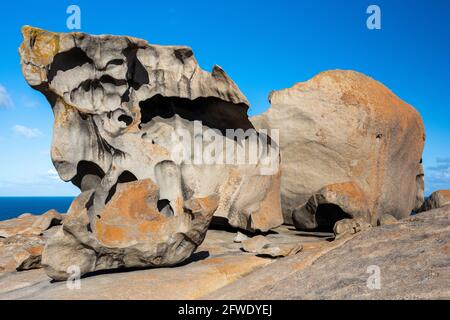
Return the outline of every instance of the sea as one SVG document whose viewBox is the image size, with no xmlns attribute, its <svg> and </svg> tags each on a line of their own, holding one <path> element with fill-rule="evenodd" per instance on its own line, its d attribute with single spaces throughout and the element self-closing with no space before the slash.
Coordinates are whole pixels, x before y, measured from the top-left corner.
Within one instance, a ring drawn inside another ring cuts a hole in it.
<svg viewBox="0 0 450 320">
<path fill-rule="evenodd" d="M 46 212 L 51 209 L 54 209 L 61 213 L 66 213 L 70 205 L 74 199 L 74 197 L 0 197 L 0 221 L 9 219 L 14 218 L 24 213 L 29 213 L 38 215 Z"/>
</svg>

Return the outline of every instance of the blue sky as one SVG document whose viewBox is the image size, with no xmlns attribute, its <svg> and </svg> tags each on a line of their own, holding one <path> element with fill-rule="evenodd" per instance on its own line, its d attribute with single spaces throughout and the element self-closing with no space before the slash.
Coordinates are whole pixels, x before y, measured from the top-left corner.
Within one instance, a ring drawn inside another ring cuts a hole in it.
<svg viewBox="0 0 450 320">
<path fill-rule="evenodd" d="M 427 140 L 424 155 L 424 164 L 426 172 L 426 192 L 450 187 L 450 0 L 386 1 L 345 0 L 337 1 L 311 0 L 282 0 L 152 1 L 130 1 L 124 6 L 124 1 L 40 1 L 2 2 L 0 16 L 1 43 L 0 58 L 0 196 L 37 195 L 77 195 L 77 188 L 59 180 L 53 168 L 49 154 L 53 117 L 50 108 L 42 95 L 28 87 L 21 74 L 17 49 L 21 42 L 20 27 L 27 24 L 55 31 L 66 31 L 67 7 L 73 3 L 81 7 L 81 31 L 96 34 L 106 33 L 132 35 L 156 44 L 182 44 L 191 46 L 201 66 L 208 71 L 215 64 L 222 66 L 247 96 L 252 106 L 250 114 L 259 114 L 268 108 L 267 96 L 270 91 L 289 87 L 298 82 L 307 80 L 322 71 L 330 69 L 353 69 L 364 73 L 382 82 L 421 113 L 426 126 Z M 366 26 L 366 7 L 375 3 L 381 8 L 382 30 L 369 30 Z"/>
</svg>

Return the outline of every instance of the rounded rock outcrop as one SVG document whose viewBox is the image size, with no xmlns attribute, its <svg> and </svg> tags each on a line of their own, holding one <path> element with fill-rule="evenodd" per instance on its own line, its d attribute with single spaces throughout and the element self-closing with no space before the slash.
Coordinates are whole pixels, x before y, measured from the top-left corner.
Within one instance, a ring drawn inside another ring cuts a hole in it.
<svg viewBox="0 0 450 320">
<path fill-rule="evenodd" d="M 424 127 L 419 113 L 412 107 L 403 101 L 382 84 L 358 72 L 337 70 L 323 72 L 306 82 L 297 84 L 290 88 L 272 92 L 269 98 L 271 106 L 264 114 L 250 118 L 256 128 L 279 129 L 282 173 L 281 186 L 281 198 L 285 221 L 289 223 L 297 221 L 298 228 L 309 229 L 320 227 L 315 215 L 320 205 L 311 206 L 316 195 L 331 186 L 353 186 L 359 190 L 352 201 L 347 187 L 336 191 L 338 202 L 327 200 L 327 204 L 334 204 L 346 210 L 338 200 L 345 198 L 352 202 L 352 210 L 345 212 L 351 216 L 366 214 L 369 222 L 374 226 L 382 214 L 389 214 L 397 218 L 404 218 L 423 204 L 423 171 L 421 160 L 425 137 Z M 324 221 L 329 225 L 336 221 Z M 334 219 L 335 215 L 331 215 L 329 219 Z"/>
</svg>

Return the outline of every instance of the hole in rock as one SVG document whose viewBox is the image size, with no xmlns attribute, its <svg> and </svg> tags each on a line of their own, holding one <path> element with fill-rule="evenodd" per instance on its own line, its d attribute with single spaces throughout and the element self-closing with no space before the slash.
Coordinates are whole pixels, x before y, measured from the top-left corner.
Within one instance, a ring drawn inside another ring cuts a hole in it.
<svg viewBox="0 0 450 320">
<path fill-rule="evenodd" d="M 128 70 L 127 68 L 127 75 L 126 75 L 129 86 L 136 90 L 137 90 L 144 84 L 149 84 L 149 79 L 148 72 L 142 64 L 137 57 L 137 52 L 139 47 L 135 46 L 131 46 L 121 51 L 126 58 Z"/>
<path fill-rule="evenodd" d="M 245 130 L 254 128 L 247 116 L 247 111 L 248 107 L 244 104 L 236 104 L 224 101 L 218 98 L 212 97 L 205 98 L 203 97 L 192 100 L 186 98 L 174 97 L 164 97 L 161 95 L 156 95 L 139 103 L 141 114 L 141 124 L 147 123 L 157 116 L 167 119 L 172 117 L 176 114 L 185 119 L 191 121 L 198 120 L 210 128 L 220 130 L 224 135 L 226 129 L 241 129 Z"/>
<path fill-rule="evenodd" d="M 82 182 L 84 177 L 88 175 L 95 176 L 99 177 L 101 181 L 105 174 L 101 167 L 99 166 L 95 163 L 90 161 L 86 161 L 82 160 L 77 165 L 77 174 L 72 178 L 71 182 L 81 190 L 82 190 Z"/>
<path fill-rule="evenodd" d="M 110 190 L 106 199 L 105 200 L 105 205 L 109 202 L 116 192 L 117 186 L 120 183 L 126 183 L 136 181 L 138 180 L 136 176 L 132 173 L 129 171 L 126 170 L 122 172 L 118 178 L 116 183 Z"/>
<path fill-rule="evenodd" d="M 248 236 L 252 237 L 257 235 L 261 235 L 278 234 L 278 232 L 273 230 L 269 230 L 265 232 L 259 230 L 255 230 L 251 231 L 235 227 L 229 224 L 228 219 L 224 217 L 213 216 L 210 224 L 209 229 L 214 230 L 227 231 L 225 232 L 235 233 L 238 231 Z"/>
<path fill-rule="evenodd" d="M 53 227 L 58 226 L 62 224 L 61 220 L 57 219 L 52 219 L 48 228 L 46 229 L 49 229 Z"/>
<path fill-rule="evenodd" d="M 132 123 L 133 119 L 129 116 L 125 115 L 122 115 L 118 117 L 118 121 L 123 122 L 128 126 Z"/>
<path fill-rule="evenodd" d="M 183 63 L 189 58 L 193 56 L 193 51 L 189 48 L 182 48 L 174 50 L 174 54 L 177 59 L 178 59 Z"/>
<path fill-rule="evenodd" d="M 79 84 L 79 88 L 81 88 L 85 91 L 87 92 L 93 89 L 102 88 L 103 88 L 102 84 L 111 84 L 115 86 L 122 86 L 127 85 L 127 81 L 123 79 L 116 79 L 108 75 L 104 75 L 97 79 L 88 79 L 83 81 Z"/>
<path fill-rule="evenodd" d="M 107 66 L 112 65 L 121 65 L 125 62 L 121 59 L 114 59 L 110 61 L 107 64 Z"/>
<path fill-rule="evenodd" d="M 49 68 L 48 77 L 48 81 L 51 82 L 56 75 L 58 71 L 66 71 L 83 65 L 87 63 L 92 64 L 93 62 L 82 49 L 76 47 L 67 51 L 59 53 L 55 55 L 51 64 Z"/>
<path fill-rule="evenodd" d="M 157 201 L 157 208 L 160 213 L 167 217 L 170 217 L 174 215 L 174 213 L 173 209 L 170 204 L 170 201 L 167 199 L 161 199 Z"/>
<path fill-rule="evenodd" d="M 313 231 L 332 232 L 333 228 L 336 222 L 343 219 L 351 218 L 351 216 L 342 210 L 340 206 L 330 203 L 325 204 L 320 204 L 317 208 L 315 215 L 316 220 L 318 227 Z"/>
<path fill-rule="evenodd" d="M 127 81 L 123 79 L 116 79 L 109 75 L 104 75 L 100 77 L 99 82 L 101 83 L 112 84 L 116 86 L 122 86 L 127 85 Z"/>
</svg>

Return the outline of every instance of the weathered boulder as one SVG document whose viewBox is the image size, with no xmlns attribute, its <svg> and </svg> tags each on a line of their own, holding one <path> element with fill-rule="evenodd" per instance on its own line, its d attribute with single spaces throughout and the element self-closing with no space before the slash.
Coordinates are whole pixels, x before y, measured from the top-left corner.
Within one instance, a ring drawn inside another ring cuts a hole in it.
<svg viewBox="0 0 450 320">
<path fill-rule="evenodd" d="M 51 210 L 41 215 L 35 215 L 27 213 L 21 215 L 16 218 L 0 221 L 0 273 L 9 272 L 13 270 L 22 271 L 41 267 L 41 257 L 45 242 L 61 225 L 65 215 L 59 213 L 55 210 Z"/>
<path fill-rule="evenodd" d="M 253 237 L 242 241 L 242 250 L 250 253 L 254 253 L 261 256 L 266 256 L 274 258 L 290 256 L 296 254 L 302 250 L 302 246 L 299 241 L 292 242 L 280 241 L 277 239 L 270 238 L 260 235 Z"/>
<path fill-rule="evenodd" d="M 42 253 L 44 246 L 41 244 L 33 246 L 25 247 L 14 255 L 14 258 L 16 262 L 16 270 L 19 271 L 28 270 L 41 267 Z"/>
<path fill-rule="evenodd" d="M 23 27 L 24 40 L 19 50 L 23 74 L 28 83 L 47 97 L 55 116 L 51 156 L 60 177 L 78 186 L 82 193 L 72 207 L 63 228 L 48 244 L 43 255 L 43 263 L 52 277 L 59 280 L 67 277 L 66 267 L 79 261 L 83 273 L 107 268 L 151 266 L 175 264 L 187 258 L 202 240 L 212 215 L 224 219 L 232 226 L 253 231 L 266 231 L 281 224 L 282 218 L 279 190 L 280 177 L 278 145 L 264 133 L 256 132 L 247 117 L 248 102 L 235 84 L 220 67 L 215 66 L 211 73 L 201 70 L 189 47 L 152 45 L 143 40 L 124 36 L 93 36 L 81 33 L 54 33 L 30 27 Z M 182 240 L 194 233 L 195 239 Z"/>
<path fill-rule="evenodd" d="M 44 231 L 48 230 L 55 226 L 61 225 L 64 219 L 64 215 L 56 211 L 57 210 L 52 209 L 37 217 L 35 221 L 33 223 L 31 227 L 32 231 L 39 235 L 44 233 Z"/>
<path fill-rule="evenodd" d="M 398 220 L 394 217 L 392 215 L 386 214 L 382 214 L 379 220 L 379 225 L 389 225 L 397 223 Z"/>
<path fill-rule="evenodd" d="M 382 84 L 358 72 L 335 70 L 321 73 L 309 81 L 297 84 L 291 88 L 272 92 L 269 98 L 271 105 L 267 112 L 251 119 L 256 128 L 266 128 L 279 129 L 282 173 L 281 186 L 281 198 L 285 222 L 293 222 L 299 229 L 332 228 L 337 219 L 362 217 L 375 226 L 382 214 L 389 214 L 397 218 L 406 217 L 423 203 L 423 172 L 421 160 L 425 137 L 424 128 L 420 115 L 415 109 L 401 100 Z"/>
<path fill-rule="evenodd" d="M 19 234 L 21 233 L 6 238 L 0 238 L 0 273 L 9 272 L 16 270 L 20 271 L 41 267 L 41 256 L 45 243 L 44 237 L 30 234 Z"/>
<path fill-rule="evenodd" d="M 22 234 L 26 234 L 30 231 L 33 224 L 38 218 L 38 216 L 30 214 L 25 214 L 16 218 L 2 221 L 0 221 L 0 238 L 6 238 L 11 237 L 15 235 Z"/>
<path fill-rule="evenodd" d="M 233 242 L 238 243 L 242 243 L 244 240 L 248 240 L 249 238 L 249 237 L 241 232 L 238 231 L 234 239 L 233 238 Z"/>
<path fill-rule="evenodd" d="M 3 221 L 0 221 L 0 237 L 6 238 L 15 236 L 16 235 L 41 235 L 47 230 L 62 223 L 64 216 L 55 210 L 50 210 L 41 215 L 23 214 L 16 218 Z"/>
<path fill-rule="evenodd" d="M 418 211 L 421 212 L 430 210 L 440 208 L 447 205 L 450 205 L 450 190 L 440 190 L 433 192 L 425 201 Z"/>
<path fill-rule="evenodd" d="M 69 275 L 69 270 L 75 266 L 82 275 L 90 272 L 114 268 L 129 267 L 168 266 L 176 264 L 189 257 L 203 240 L 208 226 L 214 212 L 217 207 L 217 197 L 195 198 L 180 204 L 180 209 L 174 216 L 166 216 L 158 210 L 158 187 L 149 179 L 126 183 L 119 185 L 114 195 L 104 208 L 95 212 L 95 216 L 91 215 L 92 209 L 89 204 L 95 195 L 93 190 L 84 192 L 72 203 L 62 229 L 48 240 L 42 256 L 42 261 L 47 273 L 51 278 L 59 280 L 66 279 Z"/>
</svg>

